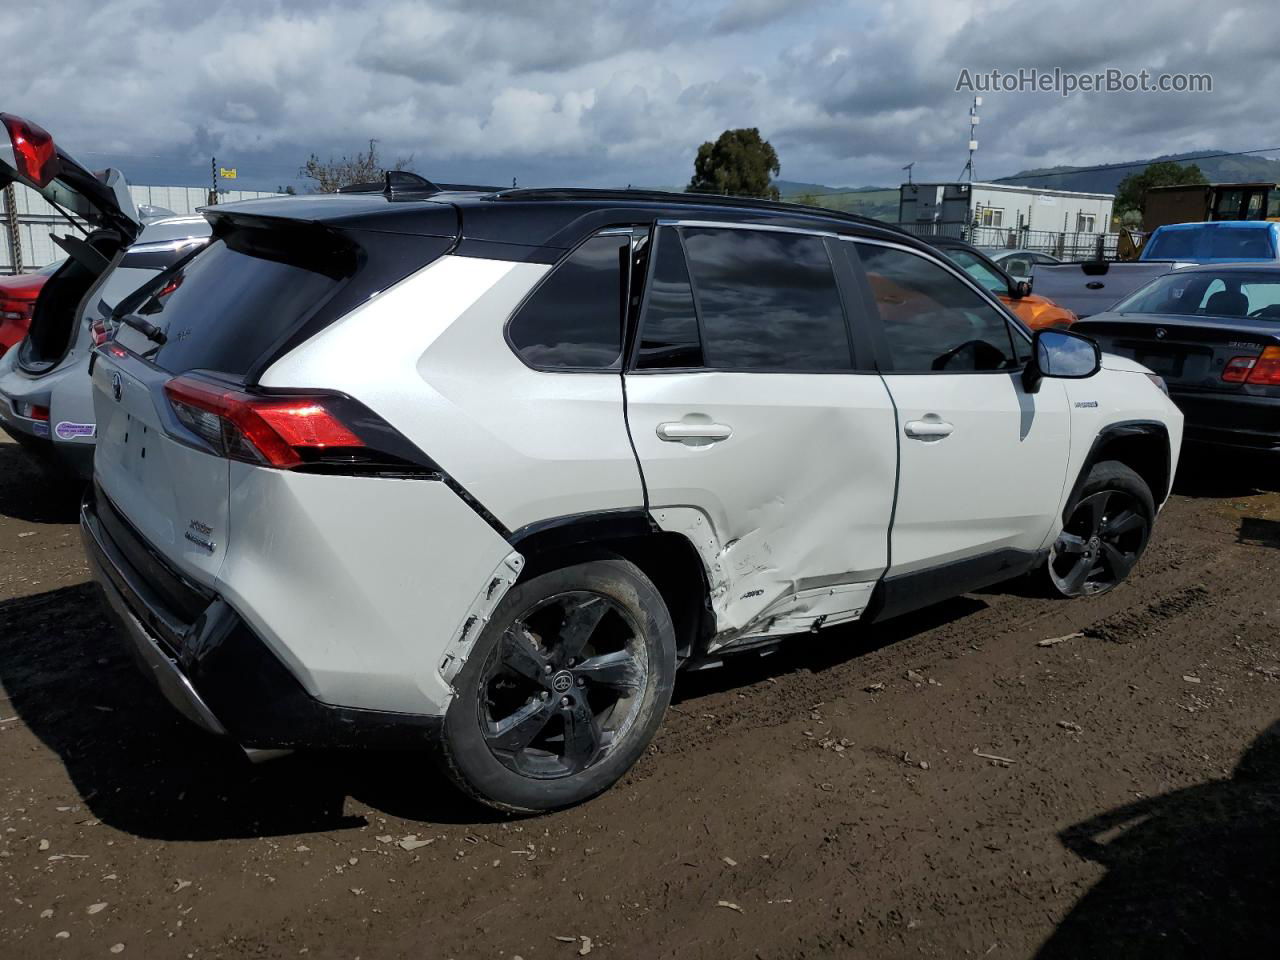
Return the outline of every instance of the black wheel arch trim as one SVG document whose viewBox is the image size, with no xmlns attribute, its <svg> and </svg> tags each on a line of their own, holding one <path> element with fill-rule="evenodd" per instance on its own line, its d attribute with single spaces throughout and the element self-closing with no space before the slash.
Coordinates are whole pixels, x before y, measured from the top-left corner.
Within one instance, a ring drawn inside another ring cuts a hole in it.
<svg viewBox="0 0 1280 960">
<path fill-rule="evenodd" d="M 1172 486 L 1172 473 L 1171 450 L 1167 425 L 1159 421 L 1138 419 L 1116 422 L 1103 427 L 1094 438 L 1089 452 L 1082 464 L 1063 507 L 1062 521 L 1067 522 L 1072 505 L 1076 502 L 1092 468 L 1101 460 L 1101 453 L 1107 445 L 1118 439 L 1139 436 L 1152 436 L 1162 441 L 1163 461 L 1163 489 L 1151 491 L 1153 499 L 1158 508 L 1167 498 Z"/>
<path fill-rule="evenodd" d="M 638 506 L 631 508 L 607 509 L 551 518 L 527 524 L 509 535 L 509 543 L 525 557 L 554 550 L 623 538 L 647 536 L 661 531 L 644 508 Z"/>
</svg>

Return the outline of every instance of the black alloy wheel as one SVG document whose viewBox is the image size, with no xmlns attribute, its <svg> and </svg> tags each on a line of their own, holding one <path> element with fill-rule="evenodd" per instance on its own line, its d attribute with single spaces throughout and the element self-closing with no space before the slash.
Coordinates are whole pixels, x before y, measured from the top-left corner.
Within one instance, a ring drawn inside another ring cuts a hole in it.
<svg viewBox="0 0 1280 960">
<path fill-rule="evenodd" d="M 510 623 L 487 659 L 478 685 L 480 729 L 489 752 L 504 766 L 523 777 L 550 779 L 573 776 L 602 761 L 625 736 L 639 714 L 649 677 L 647 648 L 628 612 L 611 598 L 586 590 L 571 590 L 541 600 Z"/>
<path fill-rule="evenodd" d="M 1060 594 L 1070 597 L 1096 595 L 1114 588 L 1131 572 L 1146 546 L 1151 530 L 1151 511 L 1138 492 L 1114 486 L 1108 486 L 1094 492 L 1088 492 L 1077 502 L 1053 546 L 1048 566 L 1053 585 Z"/>
</svg>

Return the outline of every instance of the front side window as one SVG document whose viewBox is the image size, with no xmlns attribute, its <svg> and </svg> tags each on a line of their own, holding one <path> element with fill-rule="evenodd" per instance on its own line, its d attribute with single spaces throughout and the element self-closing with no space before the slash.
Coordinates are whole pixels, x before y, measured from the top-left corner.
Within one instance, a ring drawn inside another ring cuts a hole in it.
<svg viewBox="0 0 1280 960">
<path fill-rule="evenodd" d="M 629 235 L 599 235 L 584 242 L 544 280 L 509 323 L 508 335 L 513 347 L 526 364 L 539 369 L 598 370 L 618 369 L 620 365 L 631 240 Z"/>
<path fill-rule="evenodd" d="M 1006 319 L 995 307 L 941 266 L 908 251 L 864 243 L 855 244 L 873 294 L 885 332 L 895 372 L 919 373 L 930 372 L 963 373 L 1014 369 L 1019 365 Z"/>
<path fill-rule="evenodd" d="M 847 327 L 834 272 L 822 237 L 778 231 L 691 227 L 681 231 L 696 301 L 705 366 L 719 369 L 812 372 L 850 370 L 853 366 Z"/>
</svg>

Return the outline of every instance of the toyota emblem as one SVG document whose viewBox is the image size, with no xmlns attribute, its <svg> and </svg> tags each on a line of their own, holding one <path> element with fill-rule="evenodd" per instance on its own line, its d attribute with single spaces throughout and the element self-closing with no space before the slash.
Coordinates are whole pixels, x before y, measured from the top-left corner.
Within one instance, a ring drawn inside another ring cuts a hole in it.
<svg viewBox="0 0 1280 960">
<path fill-rule="evenodd" d="M 562 694 L 568 692 L 572 687 L 574 683 L 573 675 L 568 670 L 562 670 L 553 677 L 551 683 L 553 690 L 557 693 Z"/>
<path fill-rule="evenodd" d="M 111 386 L 113 398 L 118 402 L 122 399 L 123 385 L 122 379 L 119 373 L 112 373 Z"/>
<path fill-rule="evenodd" d="M 1162 327 L 1157 327 L 1154 333 L 1157 339 L 1164 339 L 1167 334 L 1167 330 Z"/>
</svg>

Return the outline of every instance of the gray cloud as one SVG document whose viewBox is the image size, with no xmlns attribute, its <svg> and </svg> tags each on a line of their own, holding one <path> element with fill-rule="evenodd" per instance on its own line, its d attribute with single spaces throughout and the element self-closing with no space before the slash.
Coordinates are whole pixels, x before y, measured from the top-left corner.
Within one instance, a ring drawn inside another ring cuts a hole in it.
<svg viewBox="0 0 1280 960">
<path fill-rule="evenodd" d="M 989 94 L 981 113 L 979 173 L 993 178 L 1025 167 L 1113 161 L 1191 149 L 1264 147 L 1280 66 L 1272 54 L 1280 34 L 1270 4 L 1227 2 L 1209 13 L 1192 0 L 1172 0 L 1154 11 L 1107 0 L 1049 7 L 1005 0 L 895 0 L 872 7 L 852 0 L 725 0 L 636 4 L 631 0 L 468 3 L 464 0 L 383 0 L 360 5 L 274 0 L 249 6 L 229 0 L 180 5 L 156 0 L 65 0 L 33 16 L 0 18 L 0 38 L 6 51 L 4 110 L 30 115 L 91 164 L 116 164 L 134 179 L 203 181 L 210 153 L 240 167 L 246 185 L 271 186 L 290 181 L 306 154 L 350 153 L 376 137 L 386 155 L 414 154 L 419 171 L 441 179 L 536 183 L 678 185 L 687 181 L 698 144 L 730 126 L 758 126 L 779 150 L 785 178 L 841 184 L 895 183 L 902 165 L 915 160 L 919 177 L 954 177 L 965 161 L 967 95 L 953 90 L 959 70 L 1030 67 L 1093 71 L 1109 67 L 1213 73 L 1213 95 Z"/>
</svg>

